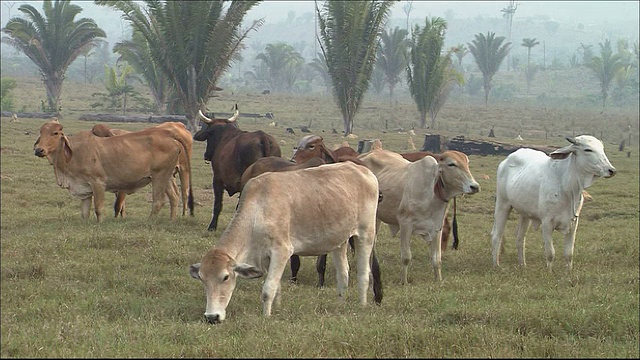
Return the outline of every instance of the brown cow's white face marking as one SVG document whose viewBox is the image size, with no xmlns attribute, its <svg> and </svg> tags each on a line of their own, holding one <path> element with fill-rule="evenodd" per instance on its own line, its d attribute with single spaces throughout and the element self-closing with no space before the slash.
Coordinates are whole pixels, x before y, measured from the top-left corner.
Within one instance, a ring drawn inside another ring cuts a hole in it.
<svg viewBox="0 0 640 360">
<path fill-rule="evenodd" d="M 255 267 L 245 264 L 239 264 L 225 252 L 217 249 L 214 249 L 206 254 L 201 263 L 191 265 L 190 269 L 190 273 L 192 277 L 199 280 L 203 283 L 206 300 L 206 309 L 204 315 L 207 322 L 215 324 L 225 320 L 226 316 L 226 310 L 236 285 L 236 275 L 248 278 L 253 278 L 262 276 L 262 272 Z"/>
<path fill-rule="evenodd" d="M 456 151 L 451 150 L 443 152 L 438 160 L 439 164 L 439 168 L 444 182 L 449 186 L 465 194 L 474 194 L 480 191 L 480 185 L 475 180 L 469 169 L 469 160 L 466 154 Z"/>
</svg>

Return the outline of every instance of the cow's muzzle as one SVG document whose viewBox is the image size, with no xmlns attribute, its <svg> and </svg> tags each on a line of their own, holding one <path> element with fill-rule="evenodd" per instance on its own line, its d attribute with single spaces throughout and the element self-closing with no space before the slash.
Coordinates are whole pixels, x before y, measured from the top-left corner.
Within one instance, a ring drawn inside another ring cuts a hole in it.
<svg viewBox="0 0 640 360">
<path fill-rule="evenodd" d="M 217 314 L 205 314 L 204 316 L 206 321 L 211 324 L 219 324 L 221 321 L 220 316 Z"/>
<path fill-rule="evenodd" d="M 616 169 L 612 167 L 607 170 L 607 175 L 605 175 L 605 178 L 609 178 L 614 176 L 617 172 L 617 170 Z"/>
<path fill-rule="evenodd" d="M 34 151 L 35 155 L 39 157 L 45 157 L 46 155 L 44 149 L 40 148 L 36 148 Z"/>
</svg>

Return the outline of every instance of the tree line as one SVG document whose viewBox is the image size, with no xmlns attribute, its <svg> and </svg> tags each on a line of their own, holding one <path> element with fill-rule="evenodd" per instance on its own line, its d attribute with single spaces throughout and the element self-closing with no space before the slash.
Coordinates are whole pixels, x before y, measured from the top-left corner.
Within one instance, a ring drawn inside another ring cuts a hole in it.
<svg viewBox="0 0 640 360">
<path fill-rule="evenodd" d="M 419 126 L 433 128 L 438 114 L 454 86 L 464 86 L 463 56 L 470 53 L 482 75 L 485 106 L 488 106 L 494 76 L 511 50 L 512 43 L 492 32 L 476 34 L 471 42 L 444 49 L 447 21 L 439 17 L 426 17 L 423 25 L 418 24 L 410 29 L 384 29 L 394 0 L 343 1 L 330 0 L 315 8 L 319 29 L 317 39 L 321 50 L 309 65 L 292 45 L 282 42 L 267 44 L 256 57 L 258 64 L 244 74 L 274 92 L 291 90 L 300 77 L 320 76 L 327 92 L 331 92 L 343 116 L 343 134 L 347 135 L 353 132 L 354 119 L 365 94 L 372 85 L 377 92 L 385 85 L 392 101 L 396 85 L 404 78 L 420 115 Z M 242 61 L 245 40 L 265 23 L 263 19 L 254 21 L 244 28 L 240 27 L 246 15 L 259 1 L 164 2 L 146 1 L 117 1 L 95 0 L 96 4 L 120 11 L 122 17 L 132 28 L 131 38 L 117 43 L 112 50 L 119 56 L 115 68 L 106 68 L 107 94 L 102 94 L 105 98 L 120 99 L 118 105 L 126 112 L 127 98 L 137 96 L 129 81 L 134 75 L 150 89 L 158 114 L 185 114 L 191 131 L 197 130 L 197 114 L 220 89 L 217 85 L 234 62 Z M 2 31 L 6 36 L 1 40 L 20 50 L 39 68 L 47 95 L 47 112 L 56 113 L 60 111 L 60 94 L 67 69 L 79 56 L 87 57 L 92 49 L 103 45 L 106 34 L 91 18 L 77 18 L 83 9 L 67 0 L 48 0 L 43 2 L 42 13 L 27 3 L 17 8 L 25 17 L 12 17 Z M 614 54 L 610 40 L 605 40 L 600 46 L 600 56 L 591 55 L 585 65 L 591 69 L 600 83 L 603 107 L 606 103 L 612 83 L 622 78 L 633 79 L 629 74 L 638 68 L 638 45 L 631 51 L 620 45 Z M 529 61 L 531 49 L 540 43 L 535 39 L 523 39 L 522 46 L 528 49 L 525 72 L 528 88 L 537 70 Z"/>
</svg>

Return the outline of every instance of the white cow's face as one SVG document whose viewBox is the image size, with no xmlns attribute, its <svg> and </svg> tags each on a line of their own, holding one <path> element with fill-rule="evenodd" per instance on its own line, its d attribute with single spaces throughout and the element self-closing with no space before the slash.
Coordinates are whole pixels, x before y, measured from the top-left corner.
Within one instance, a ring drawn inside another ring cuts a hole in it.
<svg viewBox="0 0 640 360">
<path fill-rule="evenodd" d="M 575 137 L 575 142 L 570 146 L 574 148 L 574 152 L 576 155 L 576 159 L 579 168 L 598 177 L 599 176 L 607 178 L 614 176 L 616 173 L 616 169 L 611 164 L 605 153 L 603 143 L 598 139 L 592 136 L 586 135 Z"/>
<path fill-rule="evenodd" d="M 250 265 L 238 263 L 223 250 L 215 249 L 211 249 L 204 257 L 201 263 L 191 265 L 190 269 L 190 273 L 192 277 L 199 280 L 203 283 L 206 300 L 206 309 L 204 316 L 206 321 L 213 324 L 219 323 L 226 319 L 226 310 L 236 285 L 236 276 L 239 275 L 246 278 L 253 278 L 262 276 L 262 272 L 256 268 Z"/>
</svg>

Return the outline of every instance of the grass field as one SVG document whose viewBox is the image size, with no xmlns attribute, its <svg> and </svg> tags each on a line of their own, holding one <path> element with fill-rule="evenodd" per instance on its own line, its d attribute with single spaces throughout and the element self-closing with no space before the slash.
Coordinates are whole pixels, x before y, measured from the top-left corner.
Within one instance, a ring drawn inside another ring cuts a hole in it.
<svg viewBox="0 0 640 360">
<path fill-rule="evenodd" d="M 127 197 L 127 218 L 115 220 L 111 215 L 111 196 L 107 197 L 106 218 L 101 224 L 80 219 L 80 202 L 56 185 L 52 167 L 32 152 L 43 119 L 1 119 L 1 357 L 27 357 L 508 357 L 637 358 L 639 354 L 639 215 L 638 114 L 631 111 L 552 107 L 498 103 L 487 108 L 473 103 L 448 103 L 439 115 L 439 132 L 449 136 L 460 134 L 482 138 L 493 125 L 500 141 L 511 141 L 520 132 L 527 143 L 565 146 L 564 136 L 586 132 L 605 139 L 605 149 L 618 174 L 610 179 L 600 179 L 588 190 L 594 199 L 584 205 L 577 234 L 573 272 L 563 269 L 561 234 L 554 234 L 557 256 L 552 272 L 546 269 L 540 232 L 531 230 L 527 240 L 527 268 L 518 267 L 514 235 L 517 220 L 513 213 L 506 229 L 507 240 L 499 269 L 492 267 L 490 246 L 496 170 L 502 156 L 470 156 L 470 168 L 482 188 L 480 193 L 458 201 L 458 219 L 461 242 L 459 251 L 447 250 L 443 256 L 443 283 L 435 283 L 426 244 L 417 238 L 412 242 L 413 262 L 409 270 L 409 285 L 400 286 L 399 242 L 383 224 L 376 247 L 382 270 L 385 297 L 381 306 L 358 306 L 353 261 L 348 295 L 345 302 L 337 301 L 334 267 L 329 259 L 326 288 L 316 289 L 315 258 L 303 258 L 297 286 L 283 280 L 282 306 L 269 318 L 262 317 L 260 298 L 261 280 L 239 280 L 223 324 L 211 325 L 203 321 L 205 301 L 201 284 L 188 275 L 189 265 L 199 261 L 230 221 L 238 196 L 226 197 L 217 233 L 207 232 L 212 206 L 211 167 L 202 160 L 205 143 L 194 142 L 193 159 L 195 214 L 169 222 L 167 205 L 156 219 L 149 219 L 150 187 Z M 226 111 L 237 101 L 242 112 L 275 112 L 278 127 L 269 127 L 266 119 L 239 118 L 242 130 L 262 129 L 274 135 L 282 144 L 283 157 L 288 157 L 302 133 L 286 134 L 284 128 L 308 124 L 332 146 L 345 140 L 330 129 L 341 129 L 340 113 L 331 99 L 277 95 L 235 94 L 216 99 L 209 107 L 213 111 Z M 381 138 L 386 149 L 406 152 L 408 134 L 393 129 L 401 126 L 408 130 L 417 112 L 409 100 L 395 103 L 367 100 L 357 118 L 355 134 L 362 138 Z M 90 89 L 82 84 L 65 83 L 66 112 L 61 120 L 67 134 L 88 129 L 94 124 L 77 118 L 88 111 Z M 29 111 L 39 111 L 37 99 L 45 93 L 35 80 L 21 81 L 15 102 Z M 631 147 L 622 152 L 617 149 L 627 123 L 633 126 Z M 114 127 L 140 130 L 150 124 L 109 124 Z M 421 147 L 426 130 L 416 128 L 415 145 Z M 350 139 L 349 144 L 356 149 L 358 139 Z M 545 123 L 550 130 L 547 140 L 544 135 Z"/>
</svg>

